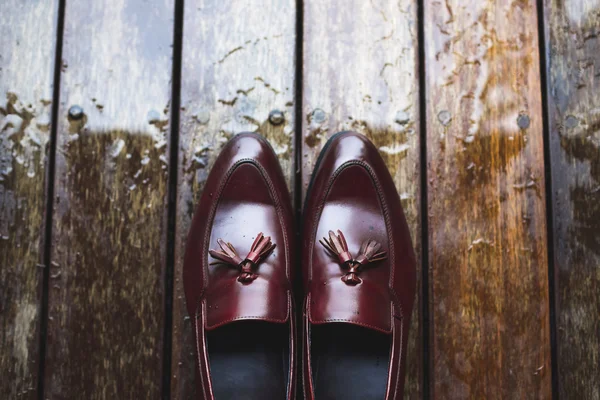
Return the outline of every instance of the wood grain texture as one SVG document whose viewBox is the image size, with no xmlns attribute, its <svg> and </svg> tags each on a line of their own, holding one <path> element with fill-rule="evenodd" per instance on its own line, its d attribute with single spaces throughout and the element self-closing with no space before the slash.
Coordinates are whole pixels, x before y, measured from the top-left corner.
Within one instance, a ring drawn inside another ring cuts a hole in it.
<svg viewBox="0 0 600 400">
<path fill-rule="evenodd" d="M 193 330 L 186 309 L 181 278 L 186 239 L 194 211 L 210 169 L 223 144 L 235 134 L 245 131 L 257 131 L 269 140 L 279 158 L 290 188 L 293 187 L 295 80 L 295 43 L 296 5 L 294 0 L 240 0 L 228 1 L 203 0 L 185 3 L 183 44 L 180 137 L 177 210 L 176 255 L 173 330 L 173 358 L 172 399 L 195 399 Z M 286 120 L 278 124 L 269 121 L 269 113 L 274 110 L 282 111 Z"/>
<path fill-rule="evenodd" d="M 304 1 L 302 132 L 302 156 L 303 196 L 305 195 L 318 154 L 329 137 L 339 131 L 352 130 L 365 134 L 377 146 L 391 173 L 401 197 L 417 254 L 420 260 L 420 238 L 419 105 L 417 62 L 418 53 L 417 22 L 417 2 L 412 0 L 391 1 L 387 0 L 317 1 Z M 406 398 L 419 398 L 421 393 L 420 374 L 421 364 L 420 303 L 417 298 L 413 312 L 409 342 L 407 381 L 405 391 Z"/>
<path fill-rule="evenodd" d="M 467 1 L 425 1 L 425 48 L 427 112 L 428 210 L 430 246 L 432 335 L 431 348 L 433 372 L 432 397 L 442 399 L 496 399 L 551 398 L 549 312 L 542 118 L 536 2 L 532 0 L 509 1 L 503 0 Z"/>
<path fill-rule="evenodd" d="M 46 153 L 50 137 L 51 112 L 58 2 L 53 0 L 26 1 L 10 0 L 3 2 L 0 14 L 0 369 L 0 397 L 8 399 L 37 399 L 37 383 L 39 352 L 39 337 L 43 251 L 46 200 L 45 191 Z"/>
<path fill-rule="evenodd" d="M 600 147 L 600 40 L 600 2 L 591 0 L 562 1 L 546 0 L 545 5 L 545 28 L 549 115 L 549 138 L 551 158 L 555 272 L 557 283 L 557 325 L 559 394 L 562 399 L 600 399 Z"/>
<path fill-rule="evenodd" d="M 110 0 L 101 2 L 67 2 L 66 10 L 57 141 L 52 263 L 50 267 L 49 304 L 46 375 L 46 397 L 53 399 L 84 398 L 88 399 L 159 398 L 162 378 L 163 327 L 164 321 L 164 279 L 168 146 L 168 128 L 174 7 L 173 0 L 154 1 L 151 5 L 142 0 Z M 82 107 L 80 118 L 74 115 L 74 106 Z"/>
</svg>

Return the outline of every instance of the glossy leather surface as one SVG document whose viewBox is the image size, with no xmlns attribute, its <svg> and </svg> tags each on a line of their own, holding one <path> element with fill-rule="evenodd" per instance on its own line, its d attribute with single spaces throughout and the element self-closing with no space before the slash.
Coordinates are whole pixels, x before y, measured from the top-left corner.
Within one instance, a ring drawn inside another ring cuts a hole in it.
<svg viewBox="0 0 600 400">
<path fill-rule="evenodd" d="M 208 331 L 215 330 L 213 337 L 219 334 L 219 327 L 239 321 L 250 320 L 289 325 L 289 370 L 287 386 L 288 398 L 293 398 L 294 388 L 294 358 L 293 297 L 291 291 L 291 280 L 293 265 L 293 217 L 289 192 L 276 156 L 264 138 L 252 133 L 237 134 L 224 146 L 209 175 L 194 217 L 188 238 L 184 267 L 184 284 L 187 308 L 190 315 L 196 319 L 196 333 L 200 398 L 212 399 L 214 394 L 212 389 L 206 336 Z M 230 265 L 208 265 L 215 260 L 207 250 L 219 248 L 217 238 L 231 243 L 242 258 L 249 252 L 256 235 L 261 232 L 276 244 L 276 248 L 253 268 L 258 277 L 250 283 L 239 281 L 240 269 Z"/>
<path fill-rule="evenodd" d="M 336 323 L 341 324 L 351 324 L 391 335 L 386 399 L 402 399 L 404 379 L 404 361 L 401 356 L 405 353 L 408 329 L 416 288 L 416 263 L 408 228 L 394 183 L 376 148 L 362 135 L 346 131 L 331 138 L 319 158 L 307 196 L 303 218 L 302 261 L 306 300 L 304 306 L 303 374 L 305 396 L 310 399 L 315 396 L 311 362 L 310 340 L 312 327 L 316 325 Z M 359 276 L 363 282 L 354 286 L 344 283 L 341 278 L 346 270 L 317 242 L 331 230 L 344 232 L 350 253 L 356 256 L 362 242 L 368 239 L 376 239 L 387 252 L 387 258 L 361 269 Z"/>
</svg>

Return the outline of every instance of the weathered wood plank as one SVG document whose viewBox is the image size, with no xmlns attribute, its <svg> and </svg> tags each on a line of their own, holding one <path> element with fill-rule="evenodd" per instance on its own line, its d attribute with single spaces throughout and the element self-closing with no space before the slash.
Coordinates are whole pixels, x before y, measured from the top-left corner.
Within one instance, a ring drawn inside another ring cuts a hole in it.
<svg viewBox="0 0 600 400">
<path fill-rule="evenodd" d="M 302 156 L 303 196 L 306 191 L 318 154 L 329 136 L 343 130 L 353 130 L 367 135 L 379 149 L 396 183 L 411 230 L 414 244 L 420 260 L 420 239 L 419 104 L 417 62 L 418 53 L 417 22 L 417 1 L 410 0 L 392 1 L 387 0 L 367 1 L 357 0 L 339 1 L 305 1 L 304 8 L 302 130 Z M 419 398 L 421 391 L 420 379 L 421 361 L 419 303 L 417 298 L 413 312 L 409 346 L 407 381 L 405 393 L 407 398 Z"/>
<path fill-rule="evenodd" d="M 268 138 L 278 155 L 291 188 L 292 187 L 294 153 L 293 142 L 294 115 L 295 37 L 296 12 L 294 0 L 236 0 L 227 2 L 210 0 L 185 3 L 182 74 L 179 168 L 175 282 L 173 329 L 173 364 L 172 399 L 194 399 L 194 354 L 193 331 L 186 312 L 181 277 L 185 243 L 195 207 L 210 168 L 223 144 L 235 134 L 244 131 L 256 131 Z M 278 120 L 277 116 L 268 117 L 273 109 L 284 113 L 284 121 Z"/>
<path fill-rule="evenodd" d="M 449 0 L 424 2 L 427 115 L 428 207 L 430 248 L 432 332 L 431 348 L 433 368 L 432 396 L 436 398 L 551 398 L 550 346 L 542 118 L 536 2 L 532 0 L 512 1 L 472 1 Z"/>
<path fill-rule="evenodd" d="M 545 0 L 545 29 L 548 90 L 549 138 L 551 159 L 555 270 L 557 282 L 557 328 L 559 393 L 561 398 L 600 399 L 600 250 L 600 79 L 600 42 L 598 36 L 600 32 L 600 2 L 592 0 L 563 1 Z"/>
<path fill-rule="evenodd" d="M 66 11 L 57 141 L 52 263 L 50 273 L 47 360 L 45 371 L 46 398 L 160 398 L 163 340 L 165 251 L 169 107 L 170 97 L 172 24 L 174 11 L 173 0 L 164 0 L 150 4 L 142 0 L 110 0 L 99 2 L 93 1 L 67 2 Z"/>
<path fill-rule="evenodd" d="M 37 398 L 41 293 L 44 227 L 46 197 L 45 192 L 46 152 L 50 137 L 51 109 L 58 5 L 58 1 L 50 0 L 29 1 L 10 0 L 3 2 L 0 14 L 0 296 L 0 369 L 2 376 L 0 380 L 0 392 L 3 398 Z"/>
</svg>

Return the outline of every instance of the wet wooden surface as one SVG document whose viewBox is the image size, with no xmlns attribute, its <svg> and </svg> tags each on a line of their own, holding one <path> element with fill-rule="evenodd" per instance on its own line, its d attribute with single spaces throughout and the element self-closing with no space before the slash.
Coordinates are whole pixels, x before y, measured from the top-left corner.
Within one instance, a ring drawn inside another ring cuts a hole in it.
<svg viewBox="0 0 600 400">
<path fill-rule="evenodd" d="M 37 387 L 41 293 L 43 274 L 43 239 L 45 223 L 45 191 L 46 157 L 50 136 L 52 93 L 58 2 L 53 0 L 25 2 L 17 0 L 9 0 L 3 3 L 0 15 L 0 367 L 1 374 L 0 385 L 0 397 L 31 399 L 37 398 Z"/>
<path fill-rule="evenodd" d="M 536 3 L 532 0 L 516 1 L 470 1 L 448 0 L 425 2 L 425 91 L 427 99 L 427 160 L 430 281 L 432 396 L 439 399 L 462 398 L 551 398 L 549 299 L 546 231 L 543 134 Z"/>
<path fill-rule="evenodd" d="M 295 103 L 295 37 L 296 17 L 294 0 L 237 0 L 225 2 L 207 1 L 185 2 L 183 37 L 178 188 L 177 193 L 177 220 L 173 322 L 173 346 L 171 394 L 174 399 L 194 399 L 194 347 L 192 326 L 187 315 L 181 279 L 186 238 L 193 214 L 212 163 L 227 140 L 237 133 L 245 131 L 256 131 L 267 137 L 279 158 L 290 188 L 295 187 L 293 182 Z"/>
<path fill-rule="evenodd" d="M 164 282 L 167 180 L 172 50 L 174 2 L 170 0 L 158 1 L 150 5 L 144 0 L 112 0 L 104 2 L 67 2 L 62 60 L 53 218 L 52 263 L 50 267 L 47 354 L 45 370 L 45 397 L 50 399 L 77 398 L 95 399 L 126 398 L 159 398 L 161 389 L 164 317 Z"/>
<path fill-rule="evenodd" d="M 53 99 L 54 60 L 57 43 L 58 0 L 9 1 L 0 14 L 0 379 L 0 398 L 151 398 L 194 399 L 193 334 L 185 311 L 181 275 L 183 251 L 192 214 L 211 166 L 226 140 L 241 131 L 258 131 L 269 139 L 279 156 L 291 190 L 299 187 L 303 198 L 317 156 L 328 137 L 340 130 L 356 130 L 370 137 L 383 155 L 401 195 L 419 257 L 427 261 L 429 288 L 421 287 L 410 338 L 406 399 L 552 398 L 552 374 L 562 399 L 599 399 L 600 315 L 600 150 L 597 72 L 600 0 L 545 0 L 539 11 L 534 0 L 424 1 L 421 22 L 417 0 L 317 1 L 123 0 L 66 2 L 59 99 Z M 178 140 L 171 215 L 177 230 L 168 236 L 170 142 Z M 183 6 L 183 53 L 173 52 L 175 2 Z M 547 101 L 550 176 L 545 177 L 542 97 L 545 89 Z M 181 105 L 172 110 L 173 61 L 181 61 Z M 56 152 L 50 155 L 51 107 L 59 100 Z M 45 208 L 52 201 L 52 240 L 44 238 Z M 46 346 L 42 394 L 37 392 L 41 342 Z M 551 370 L 550 328 L 557 332 L 556 372 Z M 551 204 L 553 235 L 547 239 L 546 200 Z M 43 265 L 45 246 L 52 249 L 46 282 Z M 48 317 L 41 321 L 44 286 L 48 292 Z M 429 296 L 427 321 L 421 314 L 423 289 Z M 56 171 L 48 186 L 48 161 L 56 158 Z M 543 17 L 545 43 L 539 44 L 538 15 Z M 424 75 L 419 82 L 419 46 L 423 45 Z M 178 115 L 180 129 L 170 132 L 169 120 Z M 302 98 L 296 99 L 296 79 L 302 79 Z M 420 196 L 422 177 L 427 181 L 426 199 Z M 546 49 L 545 65 L 540 65 L 539 49 Z M 547 87 L 542 87 L 541 67 L 546 69 Z M 47 334 L 39 338 L 42 321 L 48 324 Z M 420 160 L 420 145 L 426 144 L 426 160 Z M 419 45 L 420 23 L 425 40 Z M 418 109 L 424 94 L 426 110 Z M 298 22 L 304 35 L 296 38 Z M 173 288 L 166 278 L 173 272 Z M 549 302 L 554 287 L 556 303 Z M 420 226 L 425 211 L 427 226 Z"/>
<path fill-rule="evenodd" d="M 343 130 L 353 130 L 364 134 L 372 140 L 384 158 L 399 191 L 411 231 L 418 258 L 420 254 L 420 212 L 419 111 L 418 74 L 417 2 L 412 0 L 388 1 L 337 0 L 328 2 L 308 1 L 304 4 L 303 75 L 301 166 L 302 170 L 302 196 L 306 194 L 312 171 L 320 150 L 331 135 Z M 420 302 L 416 300 L 409 340 L 408 369 L 405 393 L 408 398 L 420 398 L 420 384 L 421 356 L 419 326 Z"/>
<path fill-rule="evenodd" d="M 552 205 L 554 212 L 554 250 L 557 304 L 558 379 L 560 398 L 600 399 L 600 143 L 600 84 L 599 80 L 600 48 L 600 2 L 581 0 L 568 2 L 547 0 L 545 4 L 547 69 L 548 89 L 549 137 L 552 179 Z"/>
</svg>

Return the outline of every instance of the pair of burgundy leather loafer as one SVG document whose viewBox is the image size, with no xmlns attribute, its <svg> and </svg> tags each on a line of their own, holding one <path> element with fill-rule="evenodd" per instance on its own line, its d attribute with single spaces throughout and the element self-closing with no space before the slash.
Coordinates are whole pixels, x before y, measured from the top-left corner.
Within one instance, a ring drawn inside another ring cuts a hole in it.
<svg viewBox="0 0 600 400">
<path fill-rule="evenodd" d="M 404 385 L 406 344 L 416 284 L 415 259 L 407 225 L 393 181 L 376 148 L 362 135 L 346 131 L 333 136 L 321 153 L 307 195 L 302 223 L 302 244 L 300 254 L 296 251 L 294 221 L 290 197 L 277 157 L 265 139 L 253 133 L 239 134 L 226 144 L 210 173 L 190 229 L 184 266 L 184 284 L 188 311 L 194 322 L 197 357 L 197 394 L 200 399 L 295 399 L 298 371 L 302 371 L 300 384 L 306 399 L 401 399 Z M 301 321 L 297 321 L 292 281 L 297 267 L 302 269 L 304 288 Z"/>
</svg>

